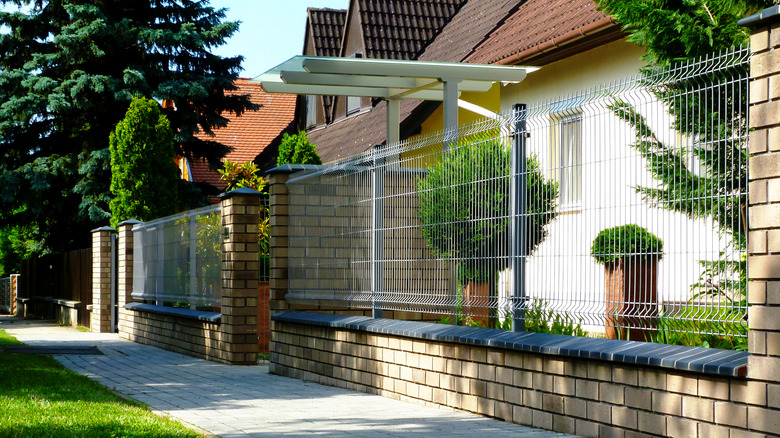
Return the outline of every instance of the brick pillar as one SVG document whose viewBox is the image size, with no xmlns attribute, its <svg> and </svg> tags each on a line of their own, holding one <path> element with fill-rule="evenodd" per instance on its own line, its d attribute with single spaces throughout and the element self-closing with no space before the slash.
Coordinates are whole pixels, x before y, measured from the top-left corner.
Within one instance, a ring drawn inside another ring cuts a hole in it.
<svg viewBox="0 0 780 438">
<path fill-rule="evenodd" d="M 246 188 L 242 188 L 219 195 L 222 201 L 222 223 L 224 230 L 222 249 L 222 271 L 221 328 L 225 348 L 221 358 L 231 364 L 256 364 L 258 351 L 257 325 L 258 310 L 259 262 L 258 228 L 260 201 L 260 192 Z"/>
<path fill-rule="evenodd" d="M 109 227 L 102 227 L 92 231 L 92 267 L 93 271 L 92 288 L 92 292 L 93 296 L 92 300 L 91 331 L 96 332 L 111 332 L 111 277 L 112 273 L 111 244 L 117 229 Z"/>
<path fill-rule="evenodd" d="M 19 278 L 20 274 L 11 274 L 10 277 L 11 286 L 11 290 L 10 299 L 11 297 L 10 306 L 10 315 L 16 315 L 17 309 L 17 302 L 19 283 Z"/>
<path fill-rule="evenodd" d="M 751 354 L 749 359 L 748 378 L 777 384 L 780 379 L 780 49 L 780 12 L 776 6 L 743 20 L 740 24 L 753 27 L 751 46 L 753 53 L 751 61 L 750 114 L 750 126 L 753 130 L 750 134 L 749 190 L 749 246 L 748 250 L 749 300 L 749 350 Z M 776 400 L 769 402 L 770 408 L 780 408 L 780 398 L 770 397 Z"/>
<path fill-rule="evenodd" d="M 285 299 L 288 289 L 288 273 L 289 195 L 286 183 L 289 178 L 289 171 L 275 171 L 269 175 L 268 188 L 269 192 L 270 224 L 270 251 L 271 259 L 269 288 L 270 286 L 270 308 L 271 314 L 290 309 Z M 273 323 L 271 328 L 273 332 Z"/>
</svg>

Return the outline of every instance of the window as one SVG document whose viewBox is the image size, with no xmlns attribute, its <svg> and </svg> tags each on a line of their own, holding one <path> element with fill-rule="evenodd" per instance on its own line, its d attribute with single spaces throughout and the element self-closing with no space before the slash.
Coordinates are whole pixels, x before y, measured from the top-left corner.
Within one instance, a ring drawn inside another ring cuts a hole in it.
<svg viewBox="0 0 780 438">
<path fill-rule="evenodd" d="M 561 175 L 560 184 L 560 197 L 562 206 L 570 206 L 581 202 L 582 178 L 582 143 L 581 139 L 582 121 L 581 115 L 561 120 L 560 127 L 559 126 Z"/>
<path fill-rule="evenodd" d="M 362 98 L 354 96 L 348 96 L 346 100 L 346 114 L 349 115 L 358 112 L 361 108 Z M 356 53 L 348 57 L 351 58 L 362 58 L 362 53 Z"/>
<path fill-rule="evenodd" d="M 308 95 L 305 97 L 306 109 L 306 129 L 313 127 L 317 125 L 317 110 L 318 96 L 312 95 Z"/>
</svg>

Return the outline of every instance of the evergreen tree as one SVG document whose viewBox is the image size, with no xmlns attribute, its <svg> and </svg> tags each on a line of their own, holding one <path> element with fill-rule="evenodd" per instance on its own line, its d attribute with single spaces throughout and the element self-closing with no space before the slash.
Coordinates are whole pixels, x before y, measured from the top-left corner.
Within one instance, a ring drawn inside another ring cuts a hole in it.
<svg viewBox="0 0 780 438">
<path fill-rule="evenodd" d="M 146 221 L 176 213 L 179 172 L 174 162 L 173 132 L 166 116 L 162 114 L 156 101 L 145 98 L 134 98 L 123 120 L 118 123 L 115 130 L 110 136 L 111 170 L 112 174 L 110 189 L 114 196 L 110 202 L 111 218 L 111 225 L 116 227 L 118 223 L 131 218 Z"/>
<path fill-rule="evenodd" d="M 255 109 L 246 96 L 225 95 L 234 88 L 242 57 L 222 58 L 211 53 L 237 30 L 238 22 L 224 22 L 224 11 L 210 7 L 207 0 L 68 0 L 0 0 L 7 10 L 0 12 L 0 25 L 8 29 L 0 34 L 0 208 L 0 230 L 33 223 L 35 228 L 28 237 L 40 242 L 40 251 L 88 246 L 90 229 L 108 220 L 110 170 L 108 148 L 109 135 L 128 109 L 132 97 L 139 95 L 172 102 L 174 108 L 165 110 L 173 129 L 176 153 L 189 158 L 203 158 L 216 165 L 228 149 L 219 143 L 197 139 L 193 135 L 199 131 L 208 133 L 228 123 L 220 114 L 227 111 L 239 114 L 248 109 Z M 9 12 L 11 5 L 18 6 L 18 11 Z"/>
<path fill-rule="evenodd" d="M 310 142 L 304 132 L 298 132 L 300 133 L 291 135 L 287 133 L 284 134 L 280 145 L 277 160 L 277 165 L 290 164 L 312 164 L 317 165 L 322 164 L 321 158 L 316 151 L 316 146 Z"/>
</svg>

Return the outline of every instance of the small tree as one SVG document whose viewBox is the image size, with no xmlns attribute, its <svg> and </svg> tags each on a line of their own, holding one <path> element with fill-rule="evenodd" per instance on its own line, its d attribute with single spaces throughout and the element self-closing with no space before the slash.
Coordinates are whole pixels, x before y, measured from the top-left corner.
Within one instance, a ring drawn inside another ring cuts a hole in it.
<svg viewBox="0 0 780 438">
<path fill-rule="evenodd" d="M 176 209 L 179 172 L 174 162 L 174 154 L 173 133 L 168 119 L 161 113 L 159 105 L 154 100 L 141 97 L 133 99 L 124 119 L 118 123 L 115 130 L 110 136 L 111 169 L 112 175 L 110 188 L 114 196 L 109 205 L 112 214 L 111 221 L 112 226 L 116 226 L 121 221 L 132 218 L 145 221 L 175 213 Z"/>
<path fill-rule="evenodd" d="M 322 164 L 321 158 L 316 151 L 316 146 L 310 142 L 304 132 L 300 132 L 297 134 L 290 135 L 286 133 L 284 134 L 279 148 L 279 152 L 277 160 L 277 165 L 290 164 L 312 164 L 317 165 Z"/>
<path fill-rule="evenodd" d="M 493 131 L 462 139 L 447 152 L 440 161 L 430 166 L 426 176 L 418 179 L 417 186 L 419 199 L 418 214 L 423 225 L 421 233 L 436 257 L 460 260 L 458 267 L 458 280 L 464 283 L 471 281 L 490 283 L 490 293 L 494 296 L 498 272 L 507 268 L 510 260 L 508 256 L 509 238 L 510 150 L 502 141 L 499 133 Z M 527 159 L 527 203 L 526 254 L 531 254 L 548 234 L 545 227 L 556 215 L 557 182 L 544 180 L 537 157 L 532 156 Z"/>
</svg>

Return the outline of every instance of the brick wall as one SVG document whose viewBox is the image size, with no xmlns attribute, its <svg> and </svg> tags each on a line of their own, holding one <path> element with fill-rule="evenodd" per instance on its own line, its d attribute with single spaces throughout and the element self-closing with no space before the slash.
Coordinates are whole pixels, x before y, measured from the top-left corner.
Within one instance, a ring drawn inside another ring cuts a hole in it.
<svg viewBox="0 0 780 438">
<path fill-rule="evenodd" d="M 93 297 L 91 314 L 92 318 L 90 326 L 91 331 L 96 332 L 111 332 L 111 279 L 112 273 L 111 246 L 116 233 L 116 229 L 108 227 L 102 227 L 92 231 L 92 262 L 93 266 L 92 285 L 92 297 Z"/>
<path fill-rule="evenodd" d="M 418 403 L 442 405 L 526 425 L 586 436 L 656 436 L 757 437 L 777 432 L 780 411 L 766 408 L 768 404 L 778 404 L 780 386 L 742 378 L 730 378 L 649 367 L 632 366 L 588 359 L 576 359 L 445 342 L 431 341 L 275 321 L 272 335 L 272 373 Z"/>
</svg>

